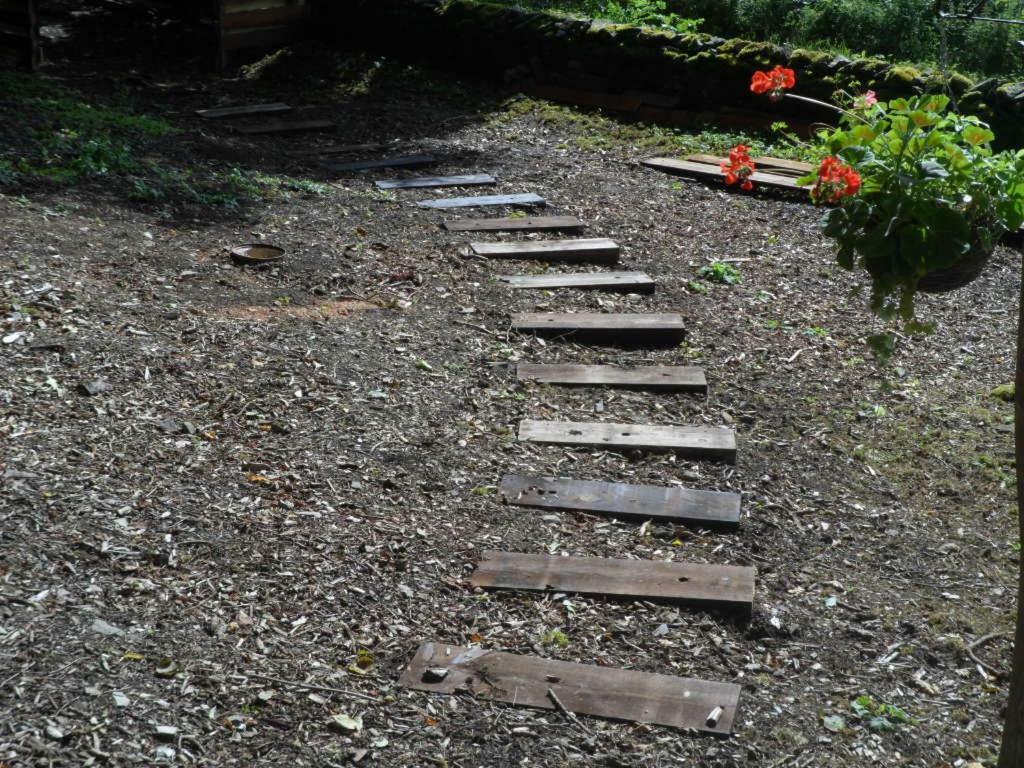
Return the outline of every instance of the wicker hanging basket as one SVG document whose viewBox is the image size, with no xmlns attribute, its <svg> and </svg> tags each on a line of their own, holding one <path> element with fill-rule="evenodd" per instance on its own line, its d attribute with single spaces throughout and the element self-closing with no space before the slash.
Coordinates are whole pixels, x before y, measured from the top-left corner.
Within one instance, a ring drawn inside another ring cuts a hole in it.
<svg viewBox="0 0 1024 768">
<path fill-rule="evenodd" d="M 982 241 L 982 239 L 977 233 L 973 239 L 970 250 L 959 262 L 948 268 L 931 272 L 920 279 L 917 287 L 920 292 L 937 294 L 954 291 L 971 283 L 981 274 L 993 253 L 995 246 L 999 241 L 1001 233 L 990 230 L 992 236 L 987 247 Z"/>
</svg>

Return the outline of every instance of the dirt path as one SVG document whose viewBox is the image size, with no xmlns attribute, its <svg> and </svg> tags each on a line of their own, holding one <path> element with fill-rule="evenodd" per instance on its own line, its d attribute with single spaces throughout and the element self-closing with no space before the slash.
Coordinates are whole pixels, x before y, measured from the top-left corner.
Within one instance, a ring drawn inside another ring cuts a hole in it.
<svg viewBox="0 0 1024 768">
<path fill-rule="evenodd" d="M 322 196 L 271 200 L 233 216 L 177 215 L 77 189 L 0 198 L 0 301 L 4 304 L 0 377 L 0 759 L 11 766 L 170 763 L 209 765 L 453 765 L 960 766 L 992 754 L 999 727 L 1009 644 L 1001 635 L 968 650 L 978 638 L 1009 628 L 1014 579 L 1011 407 L 987 395 L 1010 377 L 1018 265 L 1006 250 L 976 286 L 923 307 L 941 323 L 936 335 L 907 344 L 883 378 L 861 340 L 873 326 L 817 230 L 817 213 L 799 204 L 729 195 L 638 168 L 639 150 L 618 143 L 603 151 L 581 150 L 581 129 L 526 113 L 505 119 L 401 125 L 423 105 L 421 93 L 395 87 L 338 111 L 351 121 L 338 142 L 408 136 L 403 149 L 439 152 L 441 173 L 494 173 L 499 193 L 533 191 L 591 224 L 588 236 L 613 238 L 625 248 L 622 268 L 659 276 L 651 298 L 584 292 L 509 291 L 493 278 L 510 267 L 462 257 L 439 212 L 414 207 L 424 192 L 377 193 L 369 176 L 334 182 Z M 721 743 L 659 728 L 587 720 L 592 739 L 560 715 L 402 691 L 394 683 L 423 638 L 743 684 L 745 693 L 736 738 Z M 492 549 L 755 565 L 759 572 L 754 619 L 749 626 L 687 610 L 595 600 L 476 594 L 464 583 L 481 550 Z M 742 491 L 746 516 L 737 534 L 710 533 L 503 506 L 494 489 L 505 471 Z M 521 418 L 734 426 L 741 442 L 737 467 L 519 445 L 513 429 Z M 621 352 L 510 336 L 509 312 L 567 310 L 681 312 L 691 329 L 687 344 L 670 350 Z M 516 361 L 702 364 L 712 385 L 709 397 L 520 386 L 509 368 Z M 263 170 L 320 178 L 291 140 L 222 138 Z M 222 248 L 264 238 L 289 249 L 287 265 L 261 273 L 232 266 Z M 217 131 L 185 116 L 210 98 L 199 93 L 169 104 L 182 151 Z M 859 696 L 900 707 L 914 719 L 889 731 L 850 708 Z M 740 285 L 713 284 L 697 271 L 715 259 L 738 259 Z M 348 732 L 331 722 L 337 714 L 362 715 L 362 731 Z"/>
</svg>

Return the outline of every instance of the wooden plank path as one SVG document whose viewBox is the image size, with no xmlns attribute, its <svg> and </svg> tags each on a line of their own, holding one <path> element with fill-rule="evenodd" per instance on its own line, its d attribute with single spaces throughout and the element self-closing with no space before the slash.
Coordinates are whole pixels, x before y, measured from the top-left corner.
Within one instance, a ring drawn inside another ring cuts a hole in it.
<svg viewBox="0 0 1024 768">
<path fill-rule="evenodd" d="M 522 706 L 551 710 L 555 709 L 607 718 L 668 726 L 727 737 L 734 728 L 741 688 L 729 683 L 709 682 L 638 671 L 579 664 L 476 648 L 470 648 L 427 642 L 422 645 L 399 681 L 402 686 L 416 690 L 446 694 L 468 692 L 475 696 Z"/>
<path fill-rule="evenodd" d="M 454 198 L 418 201 L 418 205 L 425 208 L 444 209 L 492 206 L 546 206 L 546 200 L 541 196 L 531 193 L 521 193 L 517 194 Z"/>
<path fill-rule="evenodd" d="M 514 289 L 541 289 L 550 290 L 567 288 L 578 289 L 588 289 L 635 293 L 653 293 L 656 287 L 655 281 L 643 272 L 605 272 L 603 273 L 562 273 L 538 275 L 511 275 L 499 276 L 498 279 Z"/>
<path fill-rule="evenodd" d="M 489 258 L 516 259 L 536 259 L 541 260 L 579 263 L 583 262 L 609 264 L 618 262 L 621 250 L 618 244 L 608 238 L 591 238 L 585 239 L 498 243 L 470 242 L 470 249 L 477 255 Z"/>
<path fill-rule="evenodd" d="M 719 566 L 678 562 L 542 555 L 493 551 L 483 552 L 482 559 L 469 581 L 473 586 L 487 589 L 574 593 L 586 596 L 603 596 L 640 600 L 663 601 L 711 609 L 729 610 L 750 615 L 755 587 L 755 569 L 748 567 Z"/>
<path fill-rule="evenodd" d="M 650 158 L 639 162 L 646 167 L 676 175 L 685 176 L 702 180 L 712 180 L 716 181 L 724 186 L 724 176 L 718 166 L 670 158 Z M 767 188 L 794 191 L 806 191 L 805 187 L 800 187 L 792 176 L 756 171 L 749 177 L 753 182 Z"/>
<path fill-rule="evenodd" d="M 298 121 L 274 120 L 258 124 L 236 126 L 234 130 L 239 133 L 246 135 L 278 134 L 328 130 L 338 127 L 334 120 L 319 119 L 315 120 Z"/>
<path fill-rule="evenodd" d="M 448 231 L 455 232 L 533 232 L 554 231 L 575 232 L 582 231 L 587 226 L 576 217 L 568 216 L 556 216 L 552 217 L 525 217 L 493 218 L 446 220 L 443 225 Z"/>
<path fill-rule="evenodd" d="M 720 460 L 729 463 L 736 463 L 736 437 L 733 429 L 722 427 L 693 427 L 604 423 L 522 420 L 519 425 L 518 440 L 525 443 L 559 445 L 625 451 L 670 452 L 685 458 Z"/>
<path fill-rule="evenodd" d="M 547 365 L 519 363 L 517 367 L 517 378 L 521 381 L 530 380 L 542 383 L 570 386 L 601 386 L 642 389 L 650 391 L 670 391 L 706 394 L 708 387 L 704 371 L 696 367 L 668 366 L 649 366 L 628 368 L 611 365 L 583 365 L 555 364 Z"/>
<path fill-rule="evenodd" d="M 739 494 L 724 492 L 695 490 L 678 487 L 661 487 L 594 481 L 508 474 L 503 477 L 499 492 L 510 505 L 606 514 L 615 517 L 677 522 L 702 527 L 735 529 L 739 524 L 741 513 L 741 498 Z"/>
<path fill-rule="evenodd" d="M 335 172 L 346 172 L 386 168 L 405 167 L 409 168 L 429 166 L 436 163 L 436 158 L 431 155 L 417 155 L 399 156 L 339 163 L 334 162 L 324 163 L 324 167 Z"/>
<path fill-rule="evenodd" d="M 491 185 L 497 184 L 495 178 L 486 174 L 471 174 L 445 177 L 422 177 L 406 179 L 379 180 L 375 182 L 377 187 L 381 189 L 407 189 Z"/>
<path fill-rule="evenodd" d="M 196 110 L 195 114 L 206 119 L 220 119 L 267 114 L 290 112 L 293 108 L 286 103 L 278 102 L 260 104 L 242 105 L 230 107 L 219 107 Z"/>
<path fill-rule="evenodd" d="M 512 315 L 512 329 L 517 332 L 560 337 L 571 337 L 575 340 L 584 339 L 639 345 L 670 345 L 680 342 L 685 336 L 685 329 L 681 315 L 672 314 L 559 313 L 519 313 Z"/>
</svg>

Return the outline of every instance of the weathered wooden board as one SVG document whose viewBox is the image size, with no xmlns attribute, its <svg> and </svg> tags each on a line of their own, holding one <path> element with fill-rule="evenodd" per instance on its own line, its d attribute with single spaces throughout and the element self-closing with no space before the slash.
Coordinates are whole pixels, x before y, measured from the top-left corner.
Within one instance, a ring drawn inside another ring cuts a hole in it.
<svg viewBox="0 0 1024 768">
<path fill-rule="evenodd" d="M 655 281 L 643 272 L 604 272 L 602 273 L 562 273 L 539 275 L 513 275 L 501 276 L 497 278 L 515 289 L 544 289 L 551 290 L 564 288 L 601 290 L 634 293 L 653 293 L 656 287 Z"/>
<path fill-rule="evenodd" d="M 572 232 L 581 231 L 587 226 L 574 216 L 556 216 L 551 217 L 490 218 L 474 219 L 445 220 L 444 226 L 448 231 L 457 232 L 528 232 L 559 231 Z"/>
<path fill-rule="evenodd" d="M 423 177 L 404 179 L 378 180 L 375 185 L 381 189 L 405 189 L 453 187 L 465 186 L 492 185 L 496 183 L 495 177 L 484 174 L 470 174 L 445 177 Z"/>
<path fill-rule="evenodd" d="M 411 168 L 428 166 L 436 163 L 436 158 L 431 155 L 412 155 L 408 156 L 400 156 L 340 163 L 325 163 L 323 167 L 335 172 L 346 172 L 395 167 L 406 167 Z"/>
<path fill-rule="evenodd" d="M 712 180 L 724 185 L 724 177 L 719 166 L 692 162 L 670 158 L 651 158 L 640 162 L 643 166 L 677 175 L 685 176 L 702 180 Z M 789 176 L 755 171 L 750 178 L 755 183 L 767 188 L 786 190 L 806 191 L 796 183 L 795 179 Z"/>
<path fill-rule="evenodd" d="M 512 329 L 518 332 L 561 337 L 571 337 L 575 340 L 595 340 L 634 345 L 669 345 L 677 343 L 685 337 L 685 329 L 681 316 L 673 314 L 558 313 L 521 313 L 512 315 Z"/>
<path fill-rule="evenodd" d="M 418 205 L 425 208 L 446 209 L 472 207 L 495 206 L 511 206 L 515 205 L 528 206 L 546 206 L 546 200 L 542 197 L 532 193 L 521 193 L 523 194 L 502 195 L 440 199 L 420 201 Z"/>
<path fill-rule="evenodd" d="M 752 158 L 756 167 L 770 173 L 798 178 L 811 172 L 815 168 L 811 164 L 798 161 L 765 156 Z M 722 163 L 727 162 L 727 158 L 713 155 L 697 153 L 687 156 L 686 160 L 690 162 L 711 165 L 720 169 Z"/>
<path fill-rule="evenodd" d="M 676 522 L 711 528 L 734 528 L 738 526 L 741 514 L 741 498 L 739 494 L 672 487 L 646 486 L 594 481 L 508 474 L 501 481 L 500 492 L 506 502 L 512 505 L 607 514 L 616 517 L 647 519 Z"/>
<path fill-rule="evenodd" d="M 610 264 L 618 261 L 621 249 L 618 244 L 608 238 L 590 238 L 584 239 L 487 243 L 481 242 L 471 243 L 470 248 L 477 255 L 489 258 L 520 259 L 532 259 L 579 263 L 584 262 Z"/>
<path fill-rule="evenodd" d="M 518 380 L 532 380 L 544 383 L 571 386 L 602 386 L 643 389 L 651 391 L 669 391 L 690 392 L 707 394 L 707 383 L 704 371 L 696 367 L 668 366 L 649 366 L 629 368 L 610 365 L 579 365 L 557 364 L 548 365 L 521 363 L 517 365 Z"/>
<path fill-rule="evenodd" d="M 667 726 L 727 737 L 733 729 L 739 703 L 740 687 L 732 684 L 703 681 L 622 669 L 572 663 L 475 648 L 468 648 L 428 642 L 422 645 L 399 681 L 402 686 L 421 691 L 448 694 L 464 691 L 485 698 L 517 705 L 550 710 L 563 708 L 572 712 L 606 718 Z"/>
<path fill-rule="evenodd" d="M 278 102 L 261 104 L 243 105 L 231 107 L 220 107 L 197 110 L 196 115 L 208 119 L 218 119 L 288 112 L 293 108 L 286 103 Z"/>
<path fill-rule="evenodd" d="M 247 135 L 295 133 L 335 129 L 338 125 L 333 121 L 325 119 L 316 119 L 301 121 L 273 120 L 258 124 L 236 126 L 235 131 Z"/>
<path fill-rule="evenodd" d="M 490 589 L 572 593 L 589 596 L 602 596 L 678 603 L 712 609 L 730 610 L 750 615 L 755 587 L 755 572 L 754 568 L 659 561 L 559 556 L 489 551 L 483 553 L 482 561 L 470 579 L 472 586 Z"/>
<path fill-rule="evenodd" d="M 524 420 L 520 422 L 518 438 L 520 442 L 574 446 L 615 450 L 637 450 L 655 452 L 671 452 L 686 458 L 715 459 L 735 464 L 736 452 L 736 439 L 734 430 L 722 427 L 689 427 L 608 423 L 562 422 Z"/>
</svg>

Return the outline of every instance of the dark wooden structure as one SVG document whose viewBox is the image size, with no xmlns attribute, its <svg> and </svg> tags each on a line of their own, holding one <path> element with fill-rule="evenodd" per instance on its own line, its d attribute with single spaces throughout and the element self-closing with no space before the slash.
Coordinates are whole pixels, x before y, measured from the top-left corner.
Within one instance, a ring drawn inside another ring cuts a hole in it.
<svg viewBox="0 0 1024 768">
<path fill-rule="evenodd" d="M 329 0 L 176 0 L 136 0 L 139 4 L 159 10 L 163 8 L 217 26 L 217 60 L 222 67 L 227 65 L 236 54 L 247 51 L 267 50 L 296 43 L 312 36 L 316 27 L 316 21 L 328 6 Z M 45 9 L 47 0 L 0 0 L 0 67 L 22 67 L 33 68 L 41 62 L 38 15 L 40 8 Z"/>
<path fill-rule="evenodd" d="M 34 68 L 39 62 L 38 34 L 38 25 L 36 15 L 36 0 L 0 0 L 0 67 L 21 67 Z"/>
</svg>

